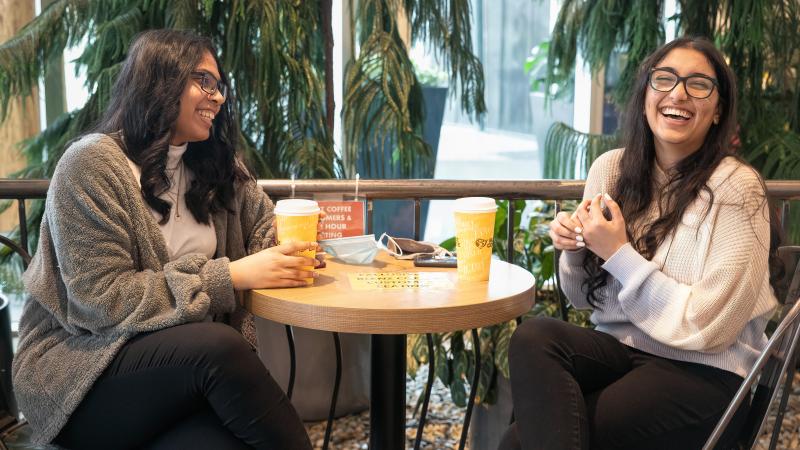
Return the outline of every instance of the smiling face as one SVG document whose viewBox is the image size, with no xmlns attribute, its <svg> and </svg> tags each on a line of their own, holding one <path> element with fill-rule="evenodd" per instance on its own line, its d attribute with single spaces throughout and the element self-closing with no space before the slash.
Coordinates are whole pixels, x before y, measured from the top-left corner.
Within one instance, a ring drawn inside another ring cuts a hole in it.
<svg viewBox="0 0 800 450">
<path fill-rule="evenodd" d="M 669 167 L 699 149 L 714 122 L 719 120 L 719 93 L 716 87 L 708 98 L 699 99 L 688 96 L 683 82 L 679 82 L 670 92 L 661 92 L 656 90 L 648 83 L 645 101 L 645 114 L 650 128 L 653 134 L 657 158 L 662 167 Z M 654 68 L 669 68 L 682 77 L 693 75 L 703 75 L 715 79 L 717 75 L 708 59 L 699 51 L 689 48 L 674 48 Z"/>
<path fill-rule="evenodd" d="M 225 99 L 218 90 L 213 94 L 206 93 L 201 87 L 201 80 L 190 76 L 181 97 L 179 115 L 173 127 L 170 145 L 181 145 L 187 142 L 196 142 L 208 139 L 213 120 Z M 216 62 L 211 52 L 205 51 L 200 63 L 195 67 L 195 72 L 204 72 L 212 76 L 217 80 L 221 80 Z"/>
</svg>

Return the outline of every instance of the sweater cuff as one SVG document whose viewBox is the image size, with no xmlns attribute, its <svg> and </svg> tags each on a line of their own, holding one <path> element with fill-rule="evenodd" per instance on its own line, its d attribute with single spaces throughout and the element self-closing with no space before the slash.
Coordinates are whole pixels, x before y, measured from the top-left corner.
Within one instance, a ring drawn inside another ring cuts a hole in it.
<svg viewBox="0 0 800 450">
<path fill-rule="evenodd" d="M 639 252 L 634 249 L 630 243 L 626 243 L 617 250 L 602 266 L 603 268 L 621 283 L 624 288 L 631 279 L 637 279 L 641 278 L 641 273 L 648 273 L 652 271 L 650 264 L 653 264 L 642 256 Z"/>
<path fill-rule="evenodd" d="M 236 305 L 234 291 L 231 278 L 229 266 L 230 260 L 226 257 L 211 259 L 205 264 L 201 270 L 200 275 L 203 291 L 207 293 L 210 299 L 209 313 L 214 314 L 218 313 L 231 312 Z"/>
<path fill-rule="evenodd" d="M 576 250 L 563 250 L 561 256 L 565 261 L 567 265 L 575 267 L 578 266 L 582 266 L 585 258 L 586 248 L 580 248 Z"/>
</svg>

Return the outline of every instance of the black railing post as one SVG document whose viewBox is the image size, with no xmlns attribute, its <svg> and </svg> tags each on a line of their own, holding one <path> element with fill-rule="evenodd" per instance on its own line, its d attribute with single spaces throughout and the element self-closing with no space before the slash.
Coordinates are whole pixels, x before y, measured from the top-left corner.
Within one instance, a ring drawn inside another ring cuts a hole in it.
<svg viewBox="0 0 800 450">
<path fill-rule="evenodd" d="M 18 204 L 19 228 L 20 244 L 23 249 L 30 254 L 30 250 L 28 244 L 27 217 L 25 203 L 25 198 L 17 198 Z"/>
<path fill-rule="evenodd" d="M 781 220 L 783 235 L 787 237 L 790 230 L 789 222 L 790 216 L 790 201 L 785 199 L 782 202 Z"/>
<path fill-rule="evenodd" d="M 373 199 L 368 199 L 366 204 L 367 212 L 366 222 L 367 228 L 366 234 L 373 234 Z"/>
<path fill-rule="evenodd" d="M 507 234 L 507 262 L 514 264 L 514 229 L 515 215 L 516 211 L 515 208 L 514 199 L 510 198 L 508 200 Z"/>
<path fill-rule="evenodd" d="M 414 239 L 418 241 L 421 239 L 421 203 L 420 198 L 416 197 L 414 200 Z"/>
</svg>

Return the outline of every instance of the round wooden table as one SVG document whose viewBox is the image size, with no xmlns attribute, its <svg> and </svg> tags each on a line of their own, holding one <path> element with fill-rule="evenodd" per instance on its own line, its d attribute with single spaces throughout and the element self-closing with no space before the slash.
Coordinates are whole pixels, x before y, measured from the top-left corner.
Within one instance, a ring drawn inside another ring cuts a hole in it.
<svg viewBox="0 0 800 450">
<path fill-rule="evenodd" d="M 371 352 L 370 449 L 403 449 L 405 444 L 405 426 L 406 334 L 443 332 L 483 327 L 511 320 L 527 312 L 533 306 L 535 280 L 532 274 L 521 267 L 498 260 L 492 260 L 489 282 L 458 282 L 456 269 L 414 267 L 411 261 L 397 260 L 381 250 L 372 265 L 347 265 L 329 257 L 313 286 L 301 288 L 253 290 L 244 298 L 247 309 L 257 316 L 294 326 L 327 331 L 372 334 Z"/>
</svg>

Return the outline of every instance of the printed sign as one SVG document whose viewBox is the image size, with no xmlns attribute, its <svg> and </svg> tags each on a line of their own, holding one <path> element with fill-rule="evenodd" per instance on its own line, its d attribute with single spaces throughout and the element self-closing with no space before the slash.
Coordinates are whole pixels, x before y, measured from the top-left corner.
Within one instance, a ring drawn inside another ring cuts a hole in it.
<svg viewBox="0 0 800 450">
<path fill-rule="evenodd" d="M 321 239 L 328 239 L 364 235 L 365 233 L 364 218 L 364 203 L 360 201 L 318 201 L 319 206 L 327 214 L 324 220 L 321 221 Z"/>
<path fill-rule="evenodd" d="M 352 290 L 423 289 L 452 289 L 453 285 L 447 273 L 439 272 L 387 272 L 383 273 L 369 272 L 359 272 L 355 273 L 347 273 Z"/>
</svg>

